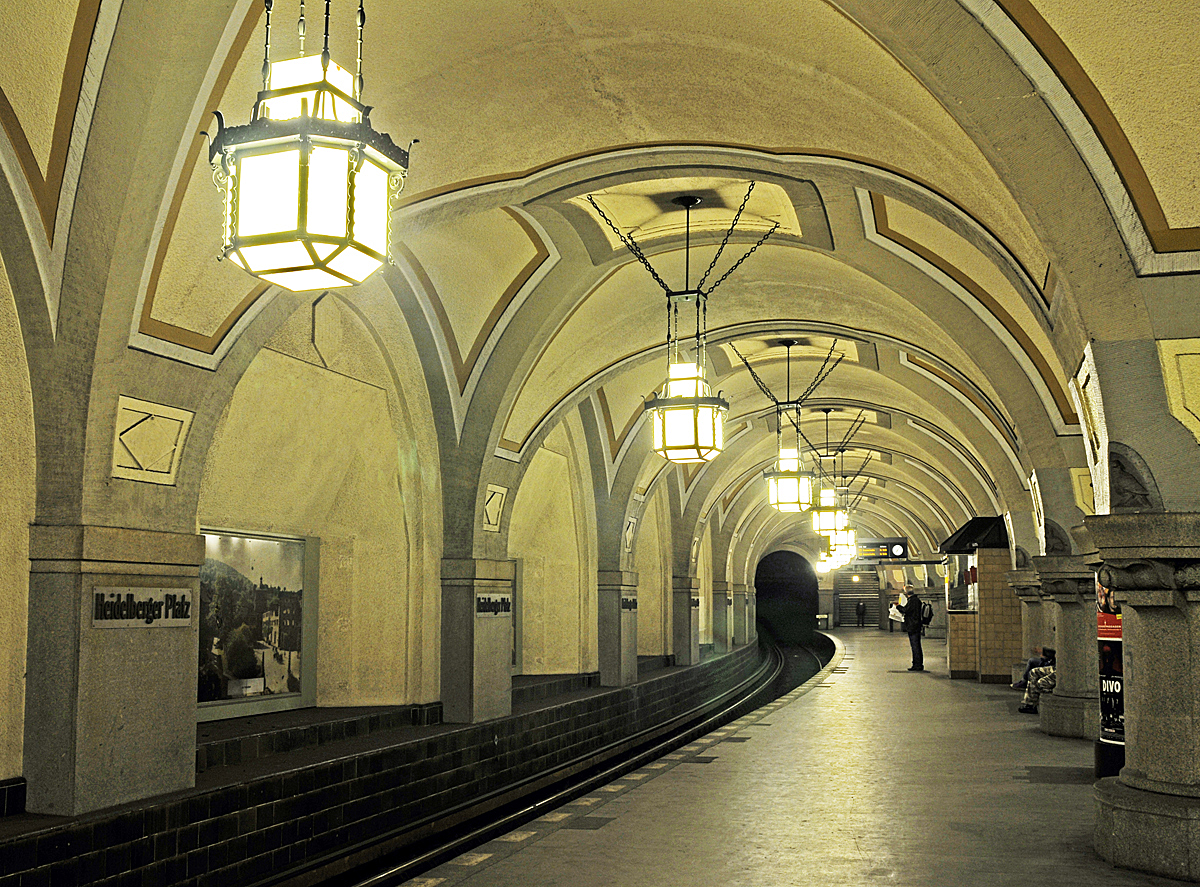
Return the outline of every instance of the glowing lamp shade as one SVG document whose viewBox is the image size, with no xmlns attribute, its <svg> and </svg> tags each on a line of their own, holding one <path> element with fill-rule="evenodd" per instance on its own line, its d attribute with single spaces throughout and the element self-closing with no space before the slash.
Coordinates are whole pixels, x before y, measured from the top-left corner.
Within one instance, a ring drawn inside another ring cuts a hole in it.
<svg viewBox="0 0 1200 887">
<path fill-rule="evenodd" d="M 764 472 L 768 487 L 768 503 L 781 512 L 792 513 L 802 512 L 811 507 L 813 500 L 812 476 L 800 469 L 800 458 L 798 449 L 784 447 L 779 449 L 779 455 L 774 469 Z"/>
<path fill-rule="evenodd" d="M 680 463 L 710 462 L 722 451 L 724 443 L 723 436 L 724 417 L 728 409 L 728 403 L 720 396 L 712 397 L 710 387 L 697 363 L 673 363 L 669 365 L 668 380 L 660 395 L 648 401 L 644 407 L 651 415 L 654 450 L 670 461 Z"/>
<path fill-rule="evenodd" d="M 841 509 L 822 505 L 812 509 L 814 532 L 825 535 L 829 535 L 846 529 L 848 525 L 848 517 L 847 512 Z"/>
<path fill-rule="evenodd" d="M 407 172 L 408 152 L 371 128 L 365 107 L 353 97 L 354 76 L 331 61 L 325 69 L 318 55 L 271 63 L 269 88 L 260 93 L 250 125 L 225 128 L 222 118 L 209 152 L 224 199 L 224 256 L 254 276 L 290 290 L 326 289 L 360 283 L 388 259 L 390 202 Z"/>
</svg>

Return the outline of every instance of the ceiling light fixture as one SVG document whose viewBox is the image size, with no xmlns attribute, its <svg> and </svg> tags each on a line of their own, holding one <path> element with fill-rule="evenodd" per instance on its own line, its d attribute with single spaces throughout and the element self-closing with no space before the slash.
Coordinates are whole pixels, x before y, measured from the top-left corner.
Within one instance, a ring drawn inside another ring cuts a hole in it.
<svg viewBox="0 0 1200 887">
<path fill-rule="evenodd" d="M 797 342 L 793 339 L 784 339 L 779 342 L 787 348 L 787 401 L 776 401 L 777 449 L 778 456 L 774 467 L 764 472 L 768 491 L 768 503 L 780 511 L 787 513 L 803 512 L 813 505 L 813 479 L 811 474 L 803 470 L 801 454 L 799 424 L 801 408 L 800 401 L 791 401 L 790 384 L 790 350 Z M 785 447 L 783 441 L 783 425 L 786 420 L 790 422 L 794 433 L 792 445 Z"/>
<path fill-rule="evenodd" d="M 357 71 L 354 75 L 331 61 L 329 47 L 330 1 L 325 2 L 324 44 L 320 56 L 304 56 L 305 18 L 302 0 L 298 25 L 301 52 L 297 58 L 273 63 L 270 58 L 272 0 L 264 0 L 266 24 L 262 90 L 257 95 L 249 125 L 226 127 L 221 112 L 215 112 L 218 129 L 210 144 L 209 157 L 224 202 L 223 256 L 255 276 L 290 290 L 342 287 L 361 282 L 388 260 L 391 205 L 407 178 L 410 151 L 396 146 L 388 135 L 373 130 L 369 118 L 371 107 L 362 104 L 362 40 L 365 12 L 360 0 L 357 17 L 358 41 Z"/>
<path fill-rule="evenodd" d="M 668 369 L 666 383 L 660 393 L 645 402 L 644 408 L 651 416 L 654 450 L 674 463 L 701 463 L 711 461 L 722 451 L 724 418 L 730 405 L 718 394 L 714 396 L 706 377 L 706 305 L 708 296 L 779 227 L 777 222 L 727 271 L 706 289 L 705 284 L 735 229 L 756 183 L 751 182 L 744 198 L 713 259 L 695 287 L 690 284 L 690 212 L 702 199 L 691 194 L 677 197 L 671 202 L 685 210 L 685 277 L 683 290 L 672 290 L 651 265 L 632 236 L 622 233 L 589 194 L 587 200 L 635 258 L 644 265 L 667 295 L 667 343 Z M 680 303 L 694 303 L 696 322 L 694 354 L 690 361 L 684 351 L 684 344 L 679 335 L 679 307 Z"/>
</svg>

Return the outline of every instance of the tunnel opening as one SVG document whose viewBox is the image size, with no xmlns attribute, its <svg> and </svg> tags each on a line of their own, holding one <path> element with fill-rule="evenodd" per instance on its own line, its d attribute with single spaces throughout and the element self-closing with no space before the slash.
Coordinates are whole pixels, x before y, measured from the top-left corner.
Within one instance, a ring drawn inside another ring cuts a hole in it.
<svg viewBox="0 0 1200 887">
<path fill-rule="evenodd" d="M 798 554 L 788 551 L 778 551 L 765 556 L 756 567 L 754 584 L 756 592 L 757 617 L 760 628 L 785 645 L 809 645 L 816 627 L 816 617 L 819 607 L 818 582 L 816 574 L 810 562 Z"/>
</svg>

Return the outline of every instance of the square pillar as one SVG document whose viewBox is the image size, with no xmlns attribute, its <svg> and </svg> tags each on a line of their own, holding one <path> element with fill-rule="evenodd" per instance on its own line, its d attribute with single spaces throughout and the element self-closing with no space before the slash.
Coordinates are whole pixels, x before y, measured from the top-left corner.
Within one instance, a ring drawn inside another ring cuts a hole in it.
<svg viewBox="0 0 1200 887">
<path fill-rule="evenodd" d="M 750 642 L 750 635 L 753 629 L 753 624 L 750 617 L 749 596 L 747 585 L 734 583 L 730 586 L 733 603 L 731 616 L 732 620 L 733 642 L 735 646 L 743 646 Z"/>
<path fill-rule="evenodd" d="M 473 723 L 511 715 L 511 675 L 513 648 L 513 597 L 515 562 L 510 560 L 465 559 L 442 559 L 441 691 L 444 721 L 451 723 Z"/>
<path fill-rule="evenodd" d="M 700 611 L 699 580 L 693 577 L 683 576 L 674 576 L 672 584 L 672 633 L 675 661 L 676 665 L 692 665 L 700 662 L 699 638 L 699 615 Z"/>
<path fill-rule="evenodd" d="M 733 646 L 732 616 L 733 604 L 728 582 L 714 579 L 712 593 L 712 626 L 714 649 L 716 653 L 725 653 L 730 651 Z"/>
<path fill-rule="evenodd" d="M 190 787 L 195 785 L 197 678 L 199 632 L 199 569 L 205 558 L 204 536 L 106 527 L 34 525 L 30 527 L 30 573 L 24 751 L 24 774 L 27 781 L 27 810 L 32 813 L 71 816 Z"/>
<path fill-rule="evenodd" d="M 1027 658 L 1022 655 L 1022 630 L 1020 602 L 1007 580 L 1007 575 L 1012 569 L 1010 551 L 1006 548 L 980 548 L 971 556 L 972 564 L 976 571 L 977 593 L 977 608 L 978 678 L 981 683 L 1011 683 L 1012 664 Z"/>
<path fill-rule="evenodd" d="M 602 571 L 598 572 L 598 646 L 601 686 L 626 686 L 637 682 L 637 573 L 633 571 Z"/>
</svg>

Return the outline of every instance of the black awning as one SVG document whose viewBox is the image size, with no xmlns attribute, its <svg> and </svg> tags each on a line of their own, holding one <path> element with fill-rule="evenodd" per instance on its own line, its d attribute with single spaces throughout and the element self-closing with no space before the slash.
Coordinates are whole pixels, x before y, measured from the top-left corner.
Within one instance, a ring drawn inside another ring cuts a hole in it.
<svg viewBox="0 0 1200 887">
<path fill-rule="evenodd" d="M 1008 536 L 1003 516 L 972 518 L 939 545 L 939 552 L 945 554 L 968 554 L 979 548 L 1008 548 Z"/>
</svg>

